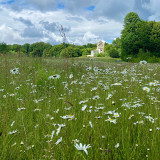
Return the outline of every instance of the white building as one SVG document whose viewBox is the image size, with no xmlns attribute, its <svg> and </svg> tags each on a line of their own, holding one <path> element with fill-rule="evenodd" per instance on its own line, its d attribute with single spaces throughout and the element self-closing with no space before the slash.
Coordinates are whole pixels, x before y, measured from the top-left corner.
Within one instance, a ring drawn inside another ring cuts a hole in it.
<svg viewBox="0 0 160 160">
<path fill-rule="evenodd" d="M 95 50 L 91 50 L 91 55 L 87 55 L 87 57 L 94 57 L 95 54 L 100 53 L 104 53 L 104 47 L 106 42 L 102 40 L 98 42 L 97 45 L 97 49 Z"/>
</svg>

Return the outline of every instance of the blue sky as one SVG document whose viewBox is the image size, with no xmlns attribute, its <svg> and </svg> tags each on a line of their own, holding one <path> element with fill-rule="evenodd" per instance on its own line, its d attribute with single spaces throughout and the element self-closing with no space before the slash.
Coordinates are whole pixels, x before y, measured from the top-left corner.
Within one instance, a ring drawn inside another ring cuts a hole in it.
<svg viewBox="0 0 160 160">
<path fill-rule="evenodd" d="M 62 38 L 59 32 L 60 27 L 62 24 L 67 38 L 67 42 L 76 44 L 80 45 L 90 43 L 95 43 L 100 40 L 104 40 L 110 43 L 117 37 L 121 37 L 121 31 L 123 27 L 123 20 L 127 13 L 132 12 L 137 12 L 141 19 L 147 20 L 151 20 L 160 21 L 160 9 L 159 11 L 160 1 L 158 0 L 97 0 L 33 0 L 0 0 L 0 42 L 5 42 L 10 44 L 17 43 L 21 44 L 28 43 L 32 43 L 41 41 L 48 42 L 52 44 L 58 44 L 63 42 Z"/>
<path fill-rule="evenodd" d="M 0 0 L 0 4 L 10 4 L 15 2 L 17 0 L 2 0 L 1 2 Z"/>
</svg>

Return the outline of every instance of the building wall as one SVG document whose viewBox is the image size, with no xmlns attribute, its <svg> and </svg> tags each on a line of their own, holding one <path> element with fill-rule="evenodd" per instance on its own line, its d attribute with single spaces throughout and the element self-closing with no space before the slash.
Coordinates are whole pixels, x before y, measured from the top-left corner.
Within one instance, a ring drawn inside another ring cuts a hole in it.
<svg viewBox="0 0 160 160">
<path fill-rule="evenodd" d="M 105 43 L 104 41 L 101 41 L 97 43 L 97 49 L 95 50 L 91 50 L 91 55 L 89 55 L 94 57 L 95 54 L 100 53 L 104 53 L 104 49 Z"/>
</svg>

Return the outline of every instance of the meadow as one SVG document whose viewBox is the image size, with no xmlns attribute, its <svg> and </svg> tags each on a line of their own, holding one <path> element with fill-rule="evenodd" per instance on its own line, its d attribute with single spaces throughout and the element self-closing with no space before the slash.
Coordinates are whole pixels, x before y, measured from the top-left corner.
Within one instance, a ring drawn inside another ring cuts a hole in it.
<svg viewBox="0 0 160 160">
<path fill-rule="evenodd" d="M 144 160 L 142 159 L 156 160 L 160 160 L 160 64 L 155 64 L 116 62 L 112 59 L 103 59 L 75 58 L 67 59 L 45 58 L 17 57 L 9 56 L 1 56 L 0 59 L 0 159 L 5 160 L 100 160 Z"/>
</svg>

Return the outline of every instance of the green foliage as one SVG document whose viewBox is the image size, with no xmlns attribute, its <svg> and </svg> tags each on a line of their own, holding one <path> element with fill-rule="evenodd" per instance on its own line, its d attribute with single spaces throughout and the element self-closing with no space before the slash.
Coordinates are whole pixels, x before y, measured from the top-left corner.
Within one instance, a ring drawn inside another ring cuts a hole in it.
<svg viewBox="0 0 160 160">
<path fill-rule="evenodd" d="M 106 56 L 109 56 L 109 51 L 114 48 L 115 48 L 114 45 L 106 43 L 104 49 L 104 53 L 105 51 Z"/>
<path fill-rule="evenodd" d="M 30 44 L 27 43 L 21 46 L 21 51 L 27 55 L 29 55 Z"/>
<path fill-rule="evenodd" d="M 160 95 L 159 81 L 160 69 L 160 64 L 153 64 L 137 65 L 130 63 L 122 63 L 118 66 L 115 62 L 110 62 L 109 58 L 97 58 L 93 59 L 85 58 L 76 58 L 68 59 L 68 66 L 66 67 L 64 59 L 56 58 L 41 58 L 37 57 L 33 58 L 25 56 L 17 60 L 17 56 L 2 56 L 0 63 L 1 72 L 0 81 L 0 115 L 1 119 L 0 124 L 0 160 L 43 160 L 47 159 L 66 160 L 128 160 L 132 159 L 139 160 L 149 159 L 158 160 L 160 159 L 159 147 L 160 141 L 159 127 L 160 121 L 159 99 Z M 84 144 L 92 146 L 87 149 L 88 155 L 84 152 L 83 148 L 79 150 L 75 147 L 75 143 L 84 145 Z M 19 68 L 19 74 L 11 74 L 10 70 L 16 67 Z M 60 77 L 57 79 L 49 79 L 50 76 L 55 76 L 57 73 Z M 148 91 L 144 90 L 143 87 L 149 87 Z M 56 142 L 62 137 L 61 143 Z M 69 78 L 72 72 L 73 77 Z"/>
<path fill-rule="evenodd" d="M 138 54 L 139 49 L 139 45 L 138 40 L 139 40 L 139 36 L 137 32 L 137 28 L 138 29 L 141 22 L 140 18 L 139 18 L 138 14 L 134 13 L 135 12 L 131 12 L 127 14 L 124 20 L 124 29 L 122 31 L 121 41 L 122 53 L 122 59 L 127 55 L 131 54 L 133 55 Z"/>
<path fill-rule="evenodd" d="M 118 51 L 121 47 L 121 39 L 120 38 L 116 38 L 112 43 L 112 44 Z"/>
<path fill-rule="evenodd" d="M 63 57 L 67 57 L 67 58 L 71 57 L 75 57 L 82 56 L 82 53 L 80 48 L 78 47 L 72 46 L 70 46 L 66 48 L 61 51 L 60 56 Z"/>
<path fill-rule="evenodd" d="M 55 45 L 50 48 L 49 51 L 47 49 L 43 54 L 43 56 L 49 57 L 53 57 L 51 56 L 56 57 L 60 56 L 61 51 L 65 48 L 64 44 L 58 44 L 60 45 Z"/>
<path fill-rule="evenodd" d="M 0 42 L 0 53 L 5 54 L 9 51 L 9 48 L 6 43 L 2 42 L 1 44 Z"/>
<path fill-rule="evenodd" d="M 91 54 L 91 50 L 93 50 L 93 48 L 83 48 L 85 49 L 81 49 L 81 51 L 83 56 L 86 55 L 90 55 Z"/>
<path fill-rule="evenodd" d="M 113 48 L 109 50 L 109 56 L 113 58 L 119 58 L 119 56 L 120 58 L 119 53 L 116 49 Z"/>
<path fill-rule="evenodd" d="M 155 56 L 151 57 L 149 57 L 147 61 L 149 63 L 160 63 L 160 58 L 159 58 Z"/>
<path fill-rule="evenodd" d="M 124 22 L 125 26 L 132 25 L 130 24 L 134 25 L 132 24 L 137 24 L 137 22 L 141 21 L 137 13 L 133 12 L 129 12 L 131 13 L 128 13 L 124 19 Z"/>
<path fill-rule="evenodd" d="M 94 56 L 99 57 L 105 57 L 107 55 L 104 53 L 98 53 Z"/>
<path fill-rule="evenodd" d="M 84 55 L 88 55 L 92 52 L 90 51 L 96 49 L 97 45 L 95 44 L 88 43 L 87 45 L 79 46 L 78 46 L 72 44 L 68 44 L 64 43 L 52 46 L 50 43 L 38 42 L 32 44 L 26 43 L 23 45 L 16 44 L 10 45 L 6 45 L 8 44 L 2 43 L 0 46 L 0 52 L 6 53 L 9 52 L 12 54 L 26 54 L 24 55 L 35 57 L 35 56 L 40 57 L 77 57 Z M 7 47 L 7 50 L 4 48 Z"/>
<path fill-rule="evenodd" d="M 141 20 L 137 14 L 133 12 L 131 12 L 127 14 L 124 20 L 124 28 L 121 33 L 122 33 L 121 38 L 121 58 L 125 61 L 128 56 L 129 55 L 133 55 L 134 58 L 138 58 L 139 56 L 139 59 L 147 59 L 154 56 L 156 57 L 160 57 L 160 22 L 150 21 L 149 22 Z"/>
<path fill-rule="evenodd" d="M 94 44 L 88 43 L 85 48 L 91 48 L 96 49 L 97 45 L 98 44 Z"/>
</svg>

